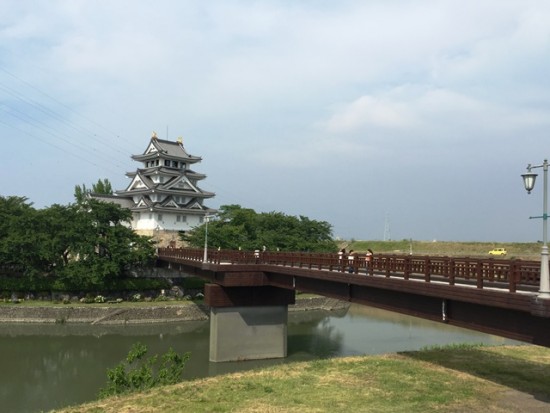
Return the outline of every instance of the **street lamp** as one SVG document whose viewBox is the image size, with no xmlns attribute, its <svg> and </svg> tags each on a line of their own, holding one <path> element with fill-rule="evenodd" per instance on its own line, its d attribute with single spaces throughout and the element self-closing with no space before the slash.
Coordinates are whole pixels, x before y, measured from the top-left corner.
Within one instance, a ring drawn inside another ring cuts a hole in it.
<svg viewBox="0 0 550 413">
<path fill-rule="evenodd" d="M 206 263 L 207 261 L 207 257 L 208 239 L 208 226 L 209 216 L 207 215 L 204 216 L 205 222 L 205 237 L 204 248 L 203 263 Z"/>
<path fill-rule="evenodd" d="M 546 299 L 550 299 L 550 280 L 547 238 L 547 220 L 548 216 L 547 211 L 547 188 L 548 162 L 546 158 L 542 165 L 533 166 L 528 164 L 527 169 L 527 173 L 522 174 L 525 188 L 529 194 L 533 190 L 537 174 L 532 172 L 531 169 L 539 168 L 543 167 L 543 216 L 528 217 L 531 219 L 536 218 L 542 218 L 543 222 L 543 243 L 541 255 L 540 284 L 538 298 Z"/>
<path fill-rule="evenodd" d="M 206 263 L 207 261 L 208 238 L 208 223 L 210 218 L 216 216 L 214 215 L 206 215 L 204 216 L 205 220 L 205 239 L 204 248 L 203 263 Z"/>
</svg>

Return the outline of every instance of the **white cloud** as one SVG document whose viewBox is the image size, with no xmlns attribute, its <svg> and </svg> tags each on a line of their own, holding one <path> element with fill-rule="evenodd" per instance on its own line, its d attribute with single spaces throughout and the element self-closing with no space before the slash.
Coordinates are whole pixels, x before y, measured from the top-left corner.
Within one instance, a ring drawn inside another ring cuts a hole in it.
<svg viewBox="0 0 550 413">
<path fill-rule="evenodd" d="M 337 111 L 326 123 L 328 132 L 335 134 L 341 133 L 352 132 L 371 126 L 376 128 L 401 129 L 413 127 L 417 123 L 415 117 L 406 102 L 400 102 L 390 101 L 384 98 L 380 98 L 371 96 L 362 96 Z"/>
</svg>

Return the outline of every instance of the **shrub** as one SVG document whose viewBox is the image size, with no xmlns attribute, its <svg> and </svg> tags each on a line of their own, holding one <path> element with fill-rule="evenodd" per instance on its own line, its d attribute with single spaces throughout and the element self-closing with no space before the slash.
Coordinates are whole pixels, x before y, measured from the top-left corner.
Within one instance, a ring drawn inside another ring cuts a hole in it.
<svg viewBox="0 0 550 413">
<path fill-rule="evenodd" d="M 196 277 L 185 277 L 181 282 L 181 284 L 182 288 L 187 289 L 203 289 L 206 282 L 206 281 L 200 278 Z"/>
<path fill-rule="evenodd" d="M 139 391 L 162 385 L 174 384 L 180 381 L 185 364 L 190 357 L 190 353 L 186 353 L 182 356 L 178 355 L 172 348 L 159 359 L 157 354 L 146 359 L 147 348 L 144 344 L 136 343 L 132 347 L 127 356 L 124 360 L 112 369 L 109 369 L 107 373 L 108 379 L 107 386 L 100 390 L 100 398 Z"/>
</svg>

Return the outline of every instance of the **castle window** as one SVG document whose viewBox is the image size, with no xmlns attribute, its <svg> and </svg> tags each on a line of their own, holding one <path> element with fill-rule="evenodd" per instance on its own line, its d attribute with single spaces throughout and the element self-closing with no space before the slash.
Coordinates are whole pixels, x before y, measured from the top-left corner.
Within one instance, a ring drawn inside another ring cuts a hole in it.
<svg viewBox="0 0 550 413">
<path fill-rule="evenodd" d="M 178 164 L 178 162 L 176 161 L 172 161 L 172 167 L 177 168 Z"/>
<path fill-rule="evenodd" d="M 161 215 L 163 214 L 158 214 L 157 216 L 157 220 L 160 221 L 162 221 L 163 216 Z"/>
<path fill-rule="evenodd" d="M 164 160 L 164 165 L 166 166 L 170 166 L 170 161 L 168 160 Z"/>
</svg>

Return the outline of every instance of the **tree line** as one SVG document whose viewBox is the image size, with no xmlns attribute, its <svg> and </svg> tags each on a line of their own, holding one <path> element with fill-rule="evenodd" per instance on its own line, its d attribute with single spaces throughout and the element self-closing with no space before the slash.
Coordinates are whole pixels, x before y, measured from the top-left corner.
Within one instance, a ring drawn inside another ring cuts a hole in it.
<svg viewBox="0 0 550 413">
<path fill-rule="evenodd" d="M 0 196 L 0 276 L 0 291 L 16 290 L 21 291 L 115 290 L 131 268 L 152 266 L 154 262 L 156 246 L 151 237 L 140 236 L 131 229 L 132 212 L 113 203 L 104 202 L 88 197 L 88 193 L 113 193 L 109 180 L 100 180 L 88 190 L 84 185 L 75 187 L 75 202 L 67 205 L 56 204 L 42 209 L 35 209 L 25 196 Z M 259 213 L 239 205 L 223 205 L 213 219 L 181 235 L 181 239 L 188 245 L 202 249 L 208 227 L 208 244 L 214 248 L 251 250 L 262 249 L 286 251 L 334 252 L 338 249 L 332 238 L 332 227 L 328 222 L 312 220 L 303 216 L 296 217 L 277 212 Z"/>
<path fill-rule="evenodd" d="M 5 275 L 18 275 L 26 280 L 26 284 L 31 290 L 40 289 L 103 289 L 124 276 L 129 268 L 149 265 L 154 261 L 155 247 L 150 238 L 138 235 L 129 227 L 132 217 L 131 211 L 116 204 L 98 201 L 82 195 L 88 192 L 83 185 L 74 191 L 77 202 L 67 205 L 55 204 L 47 208 L 35 209 L 25 196 L 0 196 L 0 268 Z"/>
<path fill-rule="evenodd" d="M 303 216 L 292 216 L 279 212 L 258 213 L 251 208 L 244 208 L 239 205 L 222 205 L 219 211 L 208 223 L 208 243 L 210 247 L 225 249 L 238 249 L 247 250 L 266 249 L 274 251 L 337 252 L 337 246 L 332 237 L 332 227 L 327 221 L 316 221 Z M 204 224 L 187 233 L 181 235 L 182 240 L 192 246 L 200 248 L 204 245 L 207 224 Z"/>
</svg>

